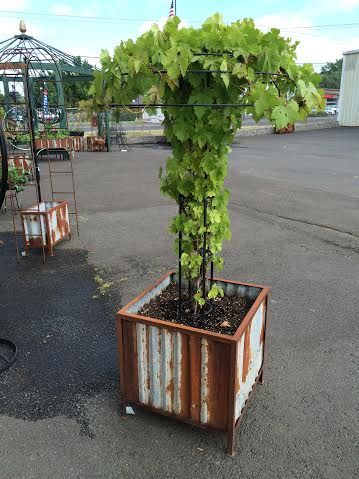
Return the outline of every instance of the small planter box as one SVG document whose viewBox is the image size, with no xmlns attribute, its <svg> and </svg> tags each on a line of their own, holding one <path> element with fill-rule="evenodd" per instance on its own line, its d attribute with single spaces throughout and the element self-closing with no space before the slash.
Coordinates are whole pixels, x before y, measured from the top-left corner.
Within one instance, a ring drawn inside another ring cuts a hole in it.
<svg viewBox="0 0 359 479">
<path fill-rule="evenodd" d="M 294 133 L 295 129 L 295 125 L 293 124 L 288 124 L 287 127 L 279 129 L 277 129 L 274 131 L 278 134 Z"/>
<path fill-rule="evenodd" d="M 141 308 L 171 283 L 177 281 L 174 273 L 170 272 L 119 311 L 117 315 L 117 328 L 119 355 L 121 398 L 121 407 L 123 412 L 126 405 L 137 405 L 203 428 L 219 430 L 227 433 L 227 453 L 233 456 L 235 430 L 241 420 L 244 408 L 256 382 L 262 382 L 267 309 L 268 288 L 256 285 L 216 279 L 217 283 L 224 289 L 225 295 L 238 295 L 256 300 L 233 336 L 211 332 L 139 315 Z"/>
<path fill-rule="evenodd" d="M 35 140 L 35 147 L 37 150 L 44 149 L 59 149 L 59 148 L 71 150 L 73 149 L 72 142 L 72 138 L 41 138 Z"/>
<path fill-rule="evenodd" d="M 105 138 L 93 137 L 88 136 L 90 137 L 87 137 L 87 151 L 91 151 L 95 152 L 95 151 L 99 152 L 103 152 L 107 151 L 106 140 Z"/>
<path fill-rule="evenodd" d="M 35 140 L 35 146 L 36 150 L 49 149 L 49 150 L 64 149 L 70 151 L 84 151 L 84 138 L 79 136 L 78 137 L 56 138 L 41 138 Z"/>
<path fill-rule="evenodd" d="M 29 157 L 29 156 L 24 154 L 20 154 L 18 155 L 8 155 L 8 163 L 9 167 L 15 167 L 17 170 L 19 174 L 23 174 L 25 172 L 30 173 L 32 170 L 32 161 Z"/>
<path fill-rule="evenodd" d="M 46 247 L 50 255 L 53 256 L 53 246 L 66 237 L 71 238 L 68 203 L 68 201 L 52 201 L 50 202 L 42 202 L 31 207 L 20 211 L 26 252 L 27 255 L 29 248 L 39 248 Z"/>
</svg>

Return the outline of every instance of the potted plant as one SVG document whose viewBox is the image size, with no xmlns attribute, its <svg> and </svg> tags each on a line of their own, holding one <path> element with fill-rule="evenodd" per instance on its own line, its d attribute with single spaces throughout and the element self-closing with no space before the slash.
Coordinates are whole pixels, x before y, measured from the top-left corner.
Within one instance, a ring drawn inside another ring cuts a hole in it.
<svg viewBox="0 0 359 479">
<path fill-rule="evenodd" d="M 69 136 L 67 129 L 56 129 L 52 127 L 46 127 L 44 131 L 38 133 L 35 138 L 35 146 L 36 150 L 47 149 L 72 149 L 72 140 Z"/>
<path fill-rule="evenodd" d="M 30 135 L 26 133 L 17 133 L 14 137 L 14 144 L 18 146 L 27 145 L 30 141 Z"/>
<path fill-rule="evenodd" d="M 16 192 L 17 193 L 24 190 L 24 186 L 31 181 L 31 172 L 27 170 L 21 169 L 15 166 L 9 165 L 8 170 L 8 189 Z"/>
<path fill-rule="evenodd" d="M 227 452 L 233 455 L 235 429 L 241 420 L 244 408 L 255 384 L 262 381 L 266 324 L 268 287 L 214 278 L 214 270 L 220 271 L 224 265 L 221 254 L 223 241 L 230 238 L 230 223 L 227 208 L 229 193 L 224 186 L 227 170 L 227 156 L 236 131 L 240 126 L 243 111 L 251 112 L 256 120 L 267 118 L 280 129 L 309 114 L 313 107 L 322 107 L 322 97 L 316 89 L 319 79 L 311 66 L 296 66 L 295 44 L 281 36 L 277 29 L 264 33 L 257 29 L 251 19 L 225 25 L 218 14 L 203 22 L 202 28 L 180 28 L 180 21 L 177 17 L 168 20 L 162 31 L 157 25 L 134 41 L 121 42 L 111 57 L 106 50 L 101 53 L 102 70 L 96 71 L 92 90 L 97 108 L 127 106 L 141 94 L 148 108 L 162 106 L 164 114 L 164 133 L 172 147 L 172 154 L 167 160 L 165 172 L 160 172 L 162 192 L 177 203 L 179 210 L 170 225 L 179 259 L 178 272 L 171 272 L 149 287 L 117 313 L 117 324 L 122 408 L 130 404 L 138 405 L 198 426 L 226 431 L 228 437 Z"/>
</svg>

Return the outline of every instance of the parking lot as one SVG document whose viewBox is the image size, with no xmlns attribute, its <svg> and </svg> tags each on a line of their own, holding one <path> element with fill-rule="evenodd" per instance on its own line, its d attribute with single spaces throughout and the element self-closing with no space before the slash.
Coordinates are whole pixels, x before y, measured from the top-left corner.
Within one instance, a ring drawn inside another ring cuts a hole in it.
<svg viewBox="0 0 359 479">
<path fill-rule="evenodd" d="M 359 463 L 358 367 L 359 207 L 359 128 L 333 128 L 285 135 L 271 135 L 243 139 L 230 153 L 227 185 L 231 192 L 230 209 L 233 239 L 225 245 L 223 277 L 268 285 L 271 289 L 266 369 L 263 386 L 258 387 L 236 437 L 236 456 L 232 459 L 224 455 L 224 438 L 221 434 L 204 431 L 138 410 L 135 416 L 120 417 L 118 411 L 118 375 L 114 315 L 117 310 L 151 282 L 177 264 L 167 226 L 176 209 L 172 201 L 159 193 L 158 170 L 170 153 L 166 147 L 131 148 L 128 152 L 100 153 L 81 153 L 74 161 L 80 216 L 80 236 L 58 246 L 53 257 L 44 264 L 37 253 L 16 263 L 10 215 L 0 214 L 0 335 L 13 340 L 20 350 L 16 365 L 0 376 L 1 478 L 184 478 L 357 478 Z M 111 283 L 109 294 L 99 295 L 96 275 Z M 45 198 L 48 185 L 45 162 L 42 171 Z"/>
</svg>

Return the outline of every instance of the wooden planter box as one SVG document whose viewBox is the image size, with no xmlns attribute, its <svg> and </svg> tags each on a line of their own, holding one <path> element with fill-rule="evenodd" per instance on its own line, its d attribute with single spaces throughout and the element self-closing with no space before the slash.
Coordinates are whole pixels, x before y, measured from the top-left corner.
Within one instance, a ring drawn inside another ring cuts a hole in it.
<svg viewBox="0 0 359 479">
<path fill-rule="evenodd" d="M 147 289 L 118 312 L 116 317 L 119 353 L 121 400 L 122 411 L 129 405 L 140 406 L 203 428 L 219 430 L 227 433 L 227 454 L 234 455 L 234 432 L 241 420 L 244 408 L 255 384 L 262 381 L 267 309 L 268 288 L 256 285 L 216 279 L 217 283 L 224 289 L 225 295 L 238 295 L 255 299 L 254 304 L 233 336 L 215 333 L 139 315 L 141 308 L 177 278 L 174 273 L 169 273 Z"/>
<path fill-rule="evenodd" d="M 68 201 L 60 201 L 42 202 L 31 207 L 20 211 L 26 252 L 27 255 L 30 248 L 39 248 L 46 247 L 50 255 L 53 256 L 53 247 L 60 241 L 65 238 L 71 238 L 68 203 Z"/>
</svg>

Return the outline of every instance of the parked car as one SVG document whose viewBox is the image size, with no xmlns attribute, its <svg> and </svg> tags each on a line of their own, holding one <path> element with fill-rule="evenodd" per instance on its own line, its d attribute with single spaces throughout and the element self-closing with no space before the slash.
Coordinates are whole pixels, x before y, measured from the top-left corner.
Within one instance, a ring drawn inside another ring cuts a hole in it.
<svg viewBox="0 0 359 479">
<path fill-rule="evenodd" d="M 338 111 L 337 107 L 333 106 L 328 106 L 325 108 L 325 112 L 330 115 L 336 115 Z"/>
</svg>

